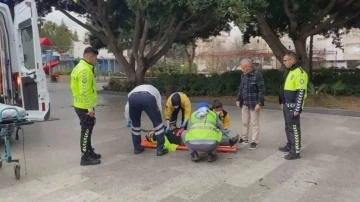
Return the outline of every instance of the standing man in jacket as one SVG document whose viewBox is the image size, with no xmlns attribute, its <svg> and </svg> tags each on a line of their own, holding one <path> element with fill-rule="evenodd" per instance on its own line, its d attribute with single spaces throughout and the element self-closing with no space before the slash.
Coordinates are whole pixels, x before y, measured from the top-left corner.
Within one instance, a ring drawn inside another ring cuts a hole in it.
<svg viewBox="0 0 360 202">
<path fill-rule="evenodd" d="M 76 113 L 80 121 L 81 131 L 80 146 L 82 154 L 80 165 L 93 165 L 102 163 L 100 162 L 101 155 L 94 152 L 94 148 L 92 148 L 91 141 L 92 132 L 96 121 L 95 114 L 95 109 L 97 105 L 97 96 L 96 81 L 94 71 L 94 66 L 97 61 L 98 50 L 92 47 L 88 47 L 84 50 L 83 57 L 79 62 L 74 68 L 71 74 L 71 89 L 73 97 L 73 105 Z"/>
<path fill-rule="evenodd" d="M 303 70 L 297 62 L 296 53 L 290 52 L 284 56 L 283 61 L 286 68 L 283 78 L 282 84 L 280 88 L 279 103 L 282 107 L 285 121 L 285 130 L 287 138 L 287 143 L 284 147 L 280 147 L 279 150 L 285 152 L 289 152 L 284 158 L 288 160 L 291 160 L 300 158 L 301 138 L 300 119 L 300 115 L 304 106 L 304 103 L 307 96 L 308 77 L 307 73 Z"/>
<path fill-rule="evenodd" d="M 259 126 L 259 113 L 261 108 L 264 104 L 265 87 L 264 82 L 262 75 L 259 71 L 255 70 L 250 59 L 243 59 L 240 64 L 243 72 L 241 78 L 241 82 L 240 84 L 238 98 L 236 103 L 237 107 L 241 107 L 242 117 L 242 134 L 239 143 L 248 143 L 249 123 L 251 121 L 253 135 L 252 136 L 252 141 L 249 147 L 250 150 L 256 149 L 258 144 L 259 134 L 260 131 Z"/>
</svg>

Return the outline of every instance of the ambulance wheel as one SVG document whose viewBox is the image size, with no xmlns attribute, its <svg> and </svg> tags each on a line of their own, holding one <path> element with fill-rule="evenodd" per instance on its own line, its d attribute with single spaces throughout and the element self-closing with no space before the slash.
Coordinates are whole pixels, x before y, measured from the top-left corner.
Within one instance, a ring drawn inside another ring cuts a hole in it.
<svg viewBox="0 0 360 202">
<path fill-rule="evenodd" d="M 20 178 L 20 164 L 18 163 L 17 162 L 14 166 L 14 171 L 15 177 L 18 181 Z"/>
</svg>

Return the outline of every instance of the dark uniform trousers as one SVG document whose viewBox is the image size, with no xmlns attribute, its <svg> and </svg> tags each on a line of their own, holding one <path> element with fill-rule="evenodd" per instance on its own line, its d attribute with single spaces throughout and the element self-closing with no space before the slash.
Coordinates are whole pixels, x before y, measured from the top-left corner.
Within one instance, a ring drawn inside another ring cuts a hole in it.
<svg viewBox="0 0 360 202">
<path fill-rule="evenodd" d="M 157 141 L 157 150 L 161 152 L 164 148 L 165 141 L 164 134 L 164 127 L 162 122 L 162 118 L 160 110 L 157 104 L 157 100 L 154 96 L 147 92 L 135 92 L 130 95 L 128 100 L 129 106 L 129 112 L 130 118 L 132 122 L 132 136 L 134 148 L 136 150 L 141 150 L 141 117 L 143 110 L 147 114 L 151 121 L 153 125 Z"/>
<path fill-rule="evenodd" d="M 92 132 L 96 122 L 96 118 L 95 117 L 91 117 L 88 115 L 88 111 L 87 109 L 83 109 L 77 108 L 75 106 L 75 111 L 80 121 L 81 130 L 80 143 L 81 152 L 84 153 L 85 153 L 93 149 L 92 147 L 91 140 Z"/>
<path fill-rule="evenodd" d="M 283 113 L 285 121 L 285 130 L 287 138 L 287 147 L 290 148 L 290 151 L 295 154 L 296 153 L 300 153 L 301 145 L 301 138 L 300 119 L 300 115 L 294 117 L 294 113 L 295 111 L 293 107 L 288 104 L 283 104 Z"/>
</svg>

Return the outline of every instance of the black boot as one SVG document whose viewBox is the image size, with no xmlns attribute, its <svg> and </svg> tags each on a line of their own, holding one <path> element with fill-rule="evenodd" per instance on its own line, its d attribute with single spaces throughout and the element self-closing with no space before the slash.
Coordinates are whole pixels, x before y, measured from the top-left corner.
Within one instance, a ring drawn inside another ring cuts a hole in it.
<svg viewBox="0 0 360 202">
<path fill-rule="evenodd" d="M 238 133 L 237 136 L 233 137 L 229 139 L 229 146 L 232 147 L 236 145 L 240 140 L 240 136 Z"/>
<path fill-rule="evenodd" d="M 199 162 L 200 160 L 200 159 L 197 152 L 195 151 L 190 154 L 191 156 L 191 160 L 194 162 Z"/>
<path fill-rule="evenodd" d="M 101 163 L 102 162 L 98 159 L 96 159 L 92 158 L 88 152 L 86 152 L 86 154 L 85 152 L 81 158 L 80 166 L 81 164 L 81 166 L 92 165 L 96 165 Z"/>
<path fill-rule="evenodd" d="M 218 155 L 209 153 L 208 156 L 208 162 L 213 162 L 217 160 L 217 156 Z"/>
<path fill-rule="evenodd" d="M 283 147 L 279 147 L 279 149 L 278 147 L 279 151 L 284 152 L 290 152 L 290 145 L 288 144 Z"/>
<path fill-rule="evenodd" d="M 132 133 L 132 137 L 134 149 L 134 154 L 139 154 L 143 152 L 145 150 L 143 146 L 141 146 L 141 142 L 142 140 L 140 135 L 133 135 Z"/>
<path fill-rule="evenodd" d="M 100 159 L 101 158 L 101 154 L 98 154 L 94 152 L 95 150 L 96 149 L 92 148 L 88 151 L 90 156 L 95 159 Z"/>
<path fill-rule="evenodd" d="M 288 152 L 290 153 L 286 155 L 283 157 L 287 160 L 291 160 L 300 159 L 301 158 L 300 153 L 298 153 Z"/>
<path fill-rule="evenodd" d="M 163 132 L 162 134 L 156 135 L 157 145 L 157 156 L 162 156 L 168 153 L 168 149 L 166 149 L 164 145 L 165 143 L 165 137 Z"/>
</svg>

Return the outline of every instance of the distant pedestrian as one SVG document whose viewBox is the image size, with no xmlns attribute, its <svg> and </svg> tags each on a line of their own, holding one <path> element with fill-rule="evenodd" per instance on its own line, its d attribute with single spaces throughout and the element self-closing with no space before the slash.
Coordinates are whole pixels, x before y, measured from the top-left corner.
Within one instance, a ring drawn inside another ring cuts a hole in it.
<svg viewBox="0 0 360 202">
<path fill-rule="evenodd" d="M 241 108 L 242 118 L 242 131 L 241 138 L 239 143 L 243 143 L 248 144 L 249 123 L 251 120 L 252 132 L 253 132 L 252 139 L 249 149 L 256 149 L 258 145 L 259 135 L 260 131 L 259 120 L 259 116 L 261 108 L 264 104 L 265 86 L 264 81 L 262 75 L 259 71 L 255 70 L 250 59 L 245 59 L 241 61 L 240 65 L 243 72 L 239 89 L 238 99 L 237 100 L 236 105 Z"/>
<path fill-rule="evenodd" d="M 100 162 L 101 155 L 94 152 L 94 149 L 91 144 L 91 138 L 93 129 L 96 122 L 95 113 L 95 108 L 97 105 L 97 96 L 96 81 L 94 73 L 95 69 L 94 65 L 96 64 L 97 60 L 98 50 L 92 47 L 88 47 L 84 50 L 83 57 L 79 62 L 74 68 L 71 74 L 71 89 L 73 97 L 73 103 L 75 111 L 80 121 L 81 131 L 80 145 L 82 154 L 80 165 L 93 165 L 102 163 Z"/>
<path fill-rule="evenodd" d="M 282 107 L 285 121 L 285 130 L 287 138 L 287 143 L 284 147 L 280 147 L 279 150 L 285 152 L 289 152 L 284 158 L 288 160 L 291 160 L 300 158 L 301 138 L 300 119 L 300 115 L 304 106 L 304 103 L 307 96 L 308 77 L 307 73 L 303 70 L 297 62 L 296 53 L 290 52 L 284 56 L 283 61 L 284 65 L 286 66 L 286 70 L 284 74 L 282 84 L 280 88 L 279 103 Z"/>
</svg>

